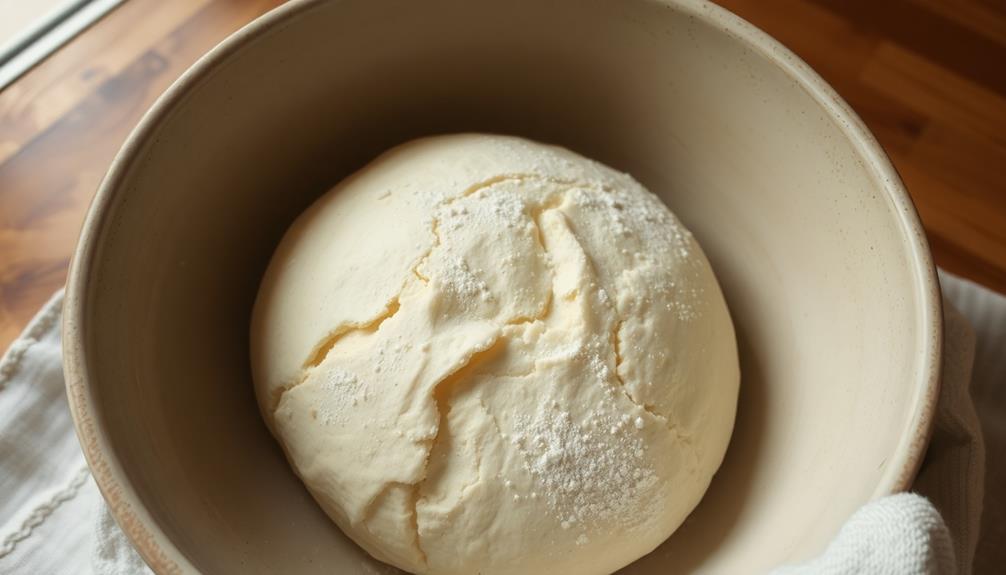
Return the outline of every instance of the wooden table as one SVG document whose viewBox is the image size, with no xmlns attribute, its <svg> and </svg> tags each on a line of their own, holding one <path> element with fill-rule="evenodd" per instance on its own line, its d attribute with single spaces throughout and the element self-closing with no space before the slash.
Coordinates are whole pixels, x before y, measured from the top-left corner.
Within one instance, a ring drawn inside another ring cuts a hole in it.
<svg viewBox="0 0 1006 575">
<path fill-rule="evenodd" d="M 918 206 L 939 266 L 1006 293 L 1006 126 L 1006 3 L 988 0 L 723 0 L 719 2 L 774 35 L 817 69 L 865 119 L 892 158 Z M 5 349 L 43 302 L 65 282 L 67 267 L 86 208 L 113 155 L 151 102 L 199 56 L 245 23 L 278 4 L 280 0 L 129 0 L 0 94 L 0 349 Z"/>
</svg>

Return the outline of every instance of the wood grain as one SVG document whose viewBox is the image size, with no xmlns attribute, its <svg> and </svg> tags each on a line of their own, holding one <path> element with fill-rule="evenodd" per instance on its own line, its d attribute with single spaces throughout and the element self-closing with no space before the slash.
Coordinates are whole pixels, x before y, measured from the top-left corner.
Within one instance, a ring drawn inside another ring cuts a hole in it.
<svg viewBox="0 0 1006 575">
<path fill-rule="evenodd" d="M 806 60 L 848 100 L 873 130 L 902 175 L 918 207 L 939 266 L 1006 293 L 1006 106 L 1006 3 L 975 0 L 722 0 L 721 4 L 769 32 Z M 130 0 L 0 94 L 0 348 L 5 348 L 50 294 L 65 282 L 66 269 L 87 205 L 118 147 L 152 101 L 203 53 L 239 27 L 278 4 L 281 0 Z"/>
<path fill-rule="evenodd" d="M 147 108 L 195 60 L 236 29 L 282 2 L 278 0 L 187 0 L 181 1 L 129 0 L 0 94 L 0 349 L 6 348 L 49 295 L 65 282 L 67 268 L 87 206 L 116 151 Z"/>
</svg>

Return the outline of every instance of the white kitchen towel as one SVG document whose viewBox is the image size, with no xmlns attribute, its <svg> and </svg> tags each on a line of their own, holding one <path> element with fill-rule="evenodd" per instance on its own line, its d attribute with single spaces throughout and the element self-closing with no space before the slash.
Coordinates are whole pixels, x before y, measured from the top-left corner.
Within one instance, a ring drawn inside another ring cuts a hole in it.
<svg viewBox="0 0 1006 575">
<path fill-rule="evenodd" d="M 950 575 L 958 571 L 952 539 L 946 526 L 939 513 L 928 499 L 913 493 L 901 493 L 876 500 L 859 509 L 845 524 L 824 553 L 819 557 L 802 565 L 777 568 L 771 575 L 924 575 Z"/>
<path fill-rule="evenodd" d="M 890 575 L 968 573 L 973 556 L 976 573 L 996 572 L 1006 560 L 1006 507 L 1006 462 L 994 459 L 1006 449 L 1006 298 L 945 273 L 941 277 L 945 296 L 968 320 L 963 322 L 948 305 L 944 380 L 934 438 L 914 489 L 929 498 L 899 494 L 876 501 L 855 513 L 823 556 L 805 565 L 780 569 L 778 573 L 821 574 L 881 573 Z M 63 295 L 55 295 L 0 361 L 0 574 L 87 574 L 118 575 L 150 573 L 113 522 L 87 469 L 74 434 L 64 392 L 60 356 L 59 319 Z M 974 409 L 967 395 L 970 380 L 990 452 L 982 538 L 977 528 L 981 513 L 983 465 L 980 435 L 974 432 Z M 928 500 L 932 500 L 950 528 L 951 550 L 945 525 Z M 977 343 L 966 326 L 974 326 Z M 969 378 L 973 354 L 974 374 Z"/>
</svg>

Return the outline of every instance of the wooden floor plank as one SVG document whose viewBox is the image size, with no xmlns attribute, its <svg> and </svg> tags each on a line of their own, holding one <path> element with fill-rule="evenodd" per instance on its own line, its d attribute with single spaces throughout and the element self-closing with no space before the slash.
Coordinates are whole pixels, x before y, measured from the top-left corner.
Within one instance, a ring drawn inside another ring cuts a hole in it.
<svg viewBox="0 0 1006 575">
<path fill-rule="evenodd" d="M 14 154 L 26 143 L 71 110 L 83 99 L 109 79 L 120 72 L 154 44 L 162 39 L 183 21 L 188 19 L 211 0 L 185 0 L 177 2 L 159 2 L 147 7 L 144 2 L 125 2 L 73 42 L 73 49 L 58 51 L 42 65 L 37 67 L 0 94 L 0 163 Z M 137 27 L 136 22 L 142 18 L 145 24 Z"/>
<path fill-rule="evenodd" d="M 907 0 L 809 0 L 818 4 L 869 32 L 901 45 L 940 66 L 953 70 L 976 83 L 1001 94 L 1006 94 L 1006 74 L 1002 73 L 1003 62 L 1006 62 L 1006 45 L 970 31 L 955 20 L 942 17 Z"/>
<path fill-rule="evenodd" d="M 859 77 L 864 84 L 901 103 L 907 108 L 935 119 L 966 126 L 1000 143 L 1006 143 L 1006 97 L 947 70 L 898 45 L 884 42 L 878 47 Z M 1006 76 L 1006 59 L 1003 70 Z"/>
<path fill-rule="evenodd" d="M 936 261 L 944 268 L 989 286 L 1006 286 L 1006 244 L 1002 232 L 1006 217 L 1001 209 L 996 206 L 1002 201 L 986 197 L 976 197 L 934 175 L 926 169 L 922 163 L 903 161 L 894 154 L 895 162 L 901 167 L 899 171 L 907 186 L 912 190 L 920 216 L 925 223 Z"/>
<path fill-rule="evenodd" d="M 979 0 L 909 0 L 914 4 L 927 10 L 942 18 L 956 22 L 974 33 L 981 34 L 991 41 L 1002 45 L 1006 43 L 1006 2 L 990 2 L 984 3 Z"/>
<path fill-rule="evenodd" d="M 185 8 L 163 9 L 165 3 L 149 0 L 131 0 L 125 4 L 133 11 L 113 13 L 121 19 L 106 25 L 108 34 L 124 34 L 126 48 L 110 38 L 86 43 L 88 57 L 107 66 L 95 82 L 77 81 L 61 87 L 58 77 L 80 78 L 81 66 L 51 59 L 22 79 L 41 95 L 65 91 L 52 97 L 67 109 L 51 116 L 41 114 L 45 121 L 23 120 L 30 110 L 22 105 L 19 119 L 12 104 L 24 96 L 0 93 L 9 107 L 0 108 L 0 132 L 7 141 L 7 127 L 18 122 L 34 122 L 35 131 L 27 129 L 7 158 L 0 159 L 0 275 L 0 348 L 5 348 L 49 296 L 65 282 L 67 267 L 86 208 L 116 151 L 151 103 L 192 63 L 231 32 L 280 3 L 275 0 L 228 2 L 213 1 L 187 2 Z M 146 28 L 147 33 L 125 34 L 152 13 L 168 20 Z"/>
</svg>

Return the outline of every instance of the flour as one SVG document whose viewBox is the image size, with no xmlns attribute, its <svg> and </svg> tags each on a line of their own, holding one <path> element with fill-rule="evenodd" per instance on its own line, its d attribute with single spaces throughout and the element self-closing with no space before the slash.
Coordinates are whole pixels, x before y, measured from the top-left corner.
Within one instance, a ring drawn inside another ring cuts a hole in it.
<svg viewBox="0 0 1006 575">
<path fill-rule="evenodd" d="M 332 368 L 322 372 L 320 387 L 323 392 L 323 396 L 317 411 L 319 418 L 324 425 L 336 425 L 345 424 L 349 417 L 348 411 L 354 408 L 367 399 L 367 393 L 356 374 L 337 368 Z"/>
<path fill-rule="evenodd" d="M 615 403 L 616 392 L 609 386 L 604 401 L 580 421 L 575 421 L 570 413 L 553 402 L 534 415 L 520 415 L 515 418 L 513 445 L 522 451 L 526 467 L 536 484 L 535 497 L 541 497 L 563 529 L 576 529 L 584 532 L 601 527 L 629 528 L 637 522 L 643 503 L 642 496 L 658 481 L 638 425 L 625 425 L 630 417 L 617 411 Z"/>
<path fill-rule="evenodd" d="M 470 269 L 465 261 L 458 256 L 451 254 L 444 257 L 444 265 L 437 271 L 436 280 L 444 290 L 462 302 L 476 298 L 483 300 L 490 300 L 493 296 L 486 282 Z"/>
</svg>

